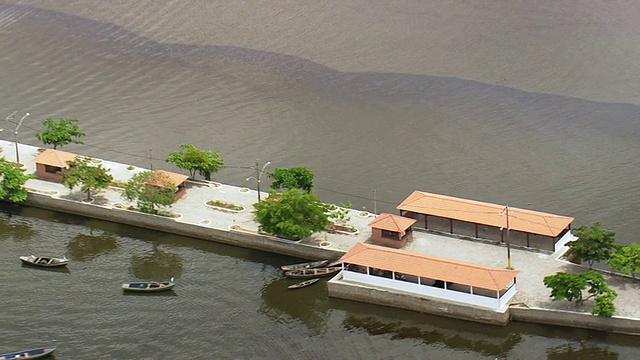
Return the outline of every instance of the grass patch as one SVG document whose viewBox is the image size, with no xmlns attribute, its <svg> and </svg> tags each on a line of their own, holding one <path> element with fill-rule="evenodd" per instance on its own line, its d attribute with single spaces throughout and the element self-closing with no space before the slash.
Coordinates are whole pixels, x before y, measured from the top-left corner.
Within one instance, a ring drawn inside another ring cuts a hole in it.
<svg viewBox="0 0 640 360">
<path fill-rule="evenodd" d="M 182 215 L 168 211 L 160 210 L 156 210 L 152 213 L 149 213 L 149 214 L 173 218 L 178 218 Z M 121 209 L 145 213 L 145 212 L 140 211 L 137 207 L 133 206 L 127 206 L 123 204 L 119 203 L 115 203 L 114 207 Z"/>
<path fill-rule="evenodd" d="M 244 210 L 244 207 L 240 205 L 235 204 L 226 202 L 219 200 L 210 200 L 205 203 L 208 205 L 231 210 L 236 211 L 240 211 Z"/>
</svg>

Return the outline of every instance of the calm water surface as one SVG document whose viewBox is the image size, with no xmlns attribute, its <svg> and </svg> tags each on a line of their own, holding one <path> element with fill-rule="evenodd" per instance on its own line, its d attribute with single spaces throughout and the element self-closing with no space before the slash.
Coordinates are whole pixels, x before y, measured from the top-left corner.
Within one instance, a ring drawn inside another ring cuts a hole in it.
<svg viewBox="0 0 640 360">
<path fill-rule="evenodd" d="M 39 145 L 34 136 L 45 117 L 74 117 L 80 119 L 86 145 L 72 145 L 67 150 L 136 165 L 174 170 L 163 157 L 184 142 L 221 153 L 229 167 L 216 175 L 216 180 L 243 186 L 255 159 L 272 162 L 272 167 L 306 166 L 317 174 L 316 189 L 325 202 L 351 201 L 355 207 L 389 212 L 415 189 L 574 216 L 578 225 L 599 221 L 616 232 L 619 242 L 631 243 L 639 231 L 636 206 L 640 201 L 640 83 L 639 3 L 631 1 L 451 2 L 419 1 L 266 2 L 166 1 L 0 1 L 0 112 L 31 112 L 17 136 L 20 142 Z M 276 266 L 298 260 L 22 207 L 3 208 L 0 280 L 11 293 L 2 300 L 4 320 L 0 322 L 0 351 L 55 341 L 60 347 L 57 358 L 149 359 L 202 357 L 233 358 L 558 358 L 631 358 L 638 350 L 636 339 L 577 330 L 517 324 L 496 328 L 327 298 L 325 284 L 290 293 Z M 179 280 L 173 296 L 126 296 L 118 285 L 128 278 L 160 279 L 172 276 Z M 73 260 L 67 273 L 21 267 L 16 257 L 30 252 L 66 254 Z"/>
</svg>

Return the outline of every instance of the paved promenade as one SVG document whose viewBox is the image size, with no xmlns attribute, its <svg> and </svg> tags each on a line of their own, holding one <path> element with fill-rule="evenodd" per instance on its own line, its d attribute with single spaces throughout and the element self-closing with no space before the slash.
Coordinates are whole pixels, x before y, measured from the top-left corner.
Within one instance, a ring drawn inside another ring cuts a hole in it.
<svg viewBox="0 0 640 360">
<path fill-rule="evenodd" d="M 182 215 L 177 221 L 222 229 L 243 229 L 247 231 L 257 231 L 259 224 L 253 220 L 253 205 L 257 200 L 257 192 L 251 189 L 212 182 L 189 181 L 186 194 L 167 210 Z M 544 277 L 560 271 L 586 271 L 585 267 L 569 263 L 560 259 L 566 248 L 551 254 L 511 248 L 511 265 L 520 272 L 517 278 L 517 292 L 511 303 L 521 303 L 527 306 L 548 309 L 584 312 L 590 311 L 594 301 L 590 301 L 582 308 L 576 308 L 574 304 L 566 301 L 553 302 L 549 297 L 550 292 L 542 282 Z M 438 235 L 429 232 L 415 231 L 413 240 L 405 246 L 404 250 L 495 267 L 505 268 L 507 264 L 507 248 L 502 246 Z M 306 244 L 325 247 L 336 251 L 347 252 L 355 243 L 368 241 L 372 233 L 368 225 L 375 217 L 375 214 L 351 209 L 349 225 L 358 228 L 358 234 L 347 235 L 332 233 L 317 233 L 301 241 Z M 640 319 L 640 282 L 635 282 L 625 277 L 605 274 L 608 283 L 618 294 L 615 303 L 617 316 L 636 318 Z M 87 196 L 76 189 L 72 191 L 55 182 L 32 179 L 27 182 L 26 187 L 32 191 L 49 194 L 55 197 L 81 199 Z M 119 181 L 126 182 L 137 172 L 147 170 L 139 168 L 128 170 L 128 165 L 102 160 L 103 167 L 110 169 L 110 173 Z M 129 205 L 120 196 L 120 192 L 115 188 L 98 191 L 94 198 L 95 204 L 109 207 L 118 204 Z M 38 155 L 38 147 L 19 145 L 21 163 L 31 172 L 35 173 L 35 165 L 32 160 Z M 234 213 L 216 210 L 206 205 L 207 200 L 219 200 L 244 206 L 244 211 Z M 14 142 L 0 141 L 3 156 L 12 161 L 16 161 Z M 263 198 L 269 194 L 261 193 Z"/>
</svg>

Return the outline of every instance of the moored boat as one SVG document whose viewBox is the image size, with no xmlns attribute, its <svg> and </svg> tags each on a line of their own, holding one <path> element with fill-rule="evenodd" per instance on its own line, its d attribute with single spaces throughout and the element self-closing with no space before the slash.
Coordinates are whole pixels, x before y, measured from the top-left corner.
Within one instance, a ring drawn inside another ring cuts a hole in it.
<svg viewBox="0 0 640 360">
<path fill-rule="evenodd" d="M 319 278 L 315 278 L 307 280 L 288 286 L 289 289 L 297 289 L 309 286 L 315 283 L 321 279 Z"/>
<path fill-rule="evenodd" d="M 48 356 L 52 354 L 56 350 L 56 346 L 48 346 L 50 347 L 45 347 L 8 353 L 0 354 L 0 360 L 19 359 L 23 360 L 26 359 L 30 360 L 35 359 L 40 359 Z"/>
<path fill-rule="evenodd" d="M 293 278 L 310 278 L 330 276 L 337 273 L 342 270 L 342 267 L 328 267 L 324 268 L 319 268 L 305 269 L 289 271 L 285 272 L 285 276 Z"/>
<path fill-rule="evenodd" d="M 42 256 L 28 255 L 24 256 L 20 256 L 20 260 L 24 263 L 31 265 L 39 266 L 44 267 L 55 267 L 68 265 L 69 261 L 64 255 L 62 258 Z"/>
<path fill-rule="evenodd" d="M 150 292 L 162 291 L 171 290 L 175 285 L 173 276 L 169 281 L 165 282 L 147 281 L 127 282 L 122 284 L 122 289 L 125 291 Z"/>
<path fill-rule="evenodd" d="M 288 265 L 284 265 L 279 268 L 284 271 L 290 271 L 306 269 L 313 268 L 317 268 L 325 266 L 330 261 L 328 260 L 321 260 L 319 261 L 301 263 Z"/>
</svg>

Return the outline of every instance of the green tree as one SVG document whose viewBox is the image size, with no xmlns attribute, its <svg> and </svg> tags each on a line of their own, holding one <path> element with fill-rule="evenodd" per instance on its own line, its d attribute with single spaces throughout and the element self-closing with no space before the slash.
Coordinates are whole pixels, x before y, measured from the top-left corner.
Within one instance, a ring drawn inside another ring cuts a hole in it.
<svg viewBox="0 0 640 360">
<path fill-rule="evenodd" d="M 299 189 L 309 193 L 313 188 L 313 183 L 315 176 L 313 172 L 306 168 L 302 167 L 293 167 L 291 168 L 277 168 L 269 174 L 269 177 L 273 179 L 271 186 L 272 189 L 277 190 L 284 190 Z"/>
<path fill-rule="evenodd" d="M 582 225 L 574 229 L 573 233 L 578 239 L 568 242 L 567 245 L 569 248 L 567 255 L 575 254 L 581 260 L 587 261 L 590 268 L 593 266 L 594 262 L 610 259 L 612 252 L 615 248 L 615 232 L 601 228 L 600 222 L 596 222 L 590 227 Z"/>
<path fill-rule="evenodd" d="M 616 251 L 611 254 L 611 258 L 607 262 L 610 267 L 627 275 L 631 275 L 634 279 L 638 280 L 637 274 L 640 274 L 640 247 L 636 242 L 626 245 L 616 245 Z"/>
<path fill-rule="evenodd" d="M 188 170 L 191 178 L 195 178 L 196 171 L 207 180 L 211 180 L 211 174 L 216 172 L 224 167 L 224 162 L 219 153 L 213 153 L 209 150 L 203 150 L 197 149 L 193 144 L 180 144 L 180 151 L 170 152 L 165 161 L 174 164 L 181 169 Z"/>
<path fill-rule="evenodd" d="M 54 150 L 59 146 L 61 147 L 70 143 L 83 144 L 83 141 L 78 138 L 85 136 L 85 133 L 80 131 L 77 124 L 78 120 L 76 119 L 68 119 L 62 118 L 57 122 L 51 118 L 46 118 L 43 122 L 45 129 L 42 131 L 36 134 L 36 138 L 38 139 L 47 145 L 53 145 Z"/>
<path fill-rule="evenodd" d="M 320 201 L 315 193 L 309 192 L 303 192 L 297 189 L 294 189 L 278 194 L 272 189 L 268 198 L 258 203 L 254 203 L 255 210 L 254 212 L 256 221 L 260 223 L 260 230 L 288 239 L 300 239 L 309 236 L 314 232 L 323 230 L 331 223 L 326 213 L 327 209 L 325 204 Z"/>
<path fill-rule="evenodd" d="M 149 171 L 145 171 L 136 174 L 125 184 L 125 188 L 122 195 L 127 201 L 136 201 L 139 210 L 146 213 L 157 214 L 158 212 L 156 208 L 159 206 L 169 206 L 175 202 L 177 198 L 176 193 L 177 189 L 167 177 L 160 173 L 156 173 Z"/>
<path fill-rule="evenodd" d="M 28 192 L 23 186 L 26 182 L 26 181 L 35 177 L 33 174 L 25 174 L 26 170 L 22 165 L 9 162 L 5 157 L 0 157 L 0 199 L 8 199 L 9 201 L 17 203 L 26 200 Z"/>
<path fill-rule="evenodd" d="M 92 164 L 92 159 L 85 157 L 79 157 L 69 162 L 69 169 L 64 174 L 62 178 L 62 183 L 71 190 L 76 186 L 80 184 L 80 191 L 87 193 L 87 200 L 91 200 L 91 191 L 94 190 L 107 188 L 114 179 L 112 175 L 108 173 L 111 169 L 103 168 L 101 163 L 96 166 Z"/>
<path fill-rule="evenodd" d="M 562 300 L 575 301 L 577 306 L 581 306 L 587 300 L 594 297 L 596 301 L 596 305 L 592 310 L 592 314 L 600 316 L 611 316 L 615 310 L 613 300 L 617 297 L 617 293 L 608 287 L 602 274 L 591 270 L 583 273 L 573 273 L 559 272 L 554 275 L 547 276 L 543 279 L 544 285 L 552 290 L 550 296 L 555 301 Z M 589 295 L 584 299 L 583 292 L 586 288 Z"/>
</svg>

